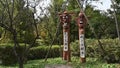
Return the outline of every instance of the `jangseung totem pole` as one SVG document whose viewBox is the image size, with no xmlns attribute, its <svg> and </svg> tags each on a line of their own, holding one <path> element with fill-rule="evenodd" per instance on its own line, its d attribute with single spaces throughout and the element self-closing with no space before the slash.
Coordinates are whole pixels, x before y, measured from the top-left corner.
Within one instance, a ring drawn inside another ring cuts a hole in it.
<svg viewBox="0 0 120 68">
<path fill-rule="evenodd" d="M 76 21 L 79 29 L 79 37 L 80 51 L 80 58 L 82 63 L 86 62 L 85 53 L 85 31 L 86 19 L 84 13 L 82 11 L 78 14 L 80 15 L 78 16 Z"/>
<path fill-rule="evenodd" d="M 60 21 L 63 27 L 63 60 L 67 60 L 68 62 L 71 61 L 70 52 L 70 23 L 71 17 L 70 13 L 69 13 L 66 11 L 62 12 L 64 13 L 59 14 L 60 18 Z"/>
</svg>

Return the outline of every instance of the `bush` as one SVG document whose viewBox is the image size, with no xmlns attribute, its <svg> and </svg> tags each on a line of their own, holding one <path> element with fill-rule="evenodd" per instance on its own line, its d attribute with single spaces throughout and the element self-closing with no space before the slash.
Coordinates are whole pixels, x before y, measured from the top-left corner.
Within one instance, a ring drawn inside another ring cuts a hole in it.
<svg viewBox="0 0 120 68">
<path fill-rule="evenodd" d="M 31 59 L 33 60 L 34 59 L 44 59 L 49 49 L 49 46 L 37 46 L 39 47 L 35 47 L 31 48 L 29 53 L 28 58 L 28 59 L 32 60 Z M 54 57 L 52 58 L 57 57 L 61 56 L 60 55 L 60 47 L 56 45 L 57 46 L 52 46 L 52 47 L 48 56 L 48 58 Z"/>
<path fill-rule="evenodd" d="M 78 51 L 80 51 L 79 47 L 79 43 L 77 39 L 74 43 L 73 41 L 70 45 L 71 47 L 71 52 L 73 56 L 80 56 L 80 52 Z"/>
<path fill-rule="evenodd" d="M 0 45 L 0 60 L 2 62 L 3 65 L 9 65 L 9 64 L 12 64 L 17 62 L 17 59 L 14 53 L 14 50 L 13 50 L 13 44 L 2 44 Z M 17 48 L 17 52 L 22 53 L 24 49 L 23 48 L 22 46 L 20 48 Z M 22 44 L 21 45 L 22 45 Z"/>
<path fill-rule="evenodd" d="M 86 55 L 87 57 L 95 57 L 96 55 L 99 56 L 97 55 L 98 53 L 96 53 L 96 51 L 99 52 L 99 51 L 97 51 L 98 48 L 97 48 L 97 43 L 96 40 L 93 39 L 87 39 L 87 40 L 85 40 L 86 43 L 85 44 L 86 45 Z M 73 56 L 80 56 L 80 49 L 79 49 L 81 47 L 79 46 L 79 41 L 77 40 L 74 42 L 71 43 L 71 51 L 72 51 L 72 54 Z M 95 51 L 96 50 L 96 51 Z"/>
<path fill-rule="evenodd" d="M 86 57 L 93 57 L 103 59 L 107 61 L 109 63 L 117 63 L 115 62 L 120 63 L 120 46 L 118 40 L 119 39 L 102 39 L 100 40 L 105 51 L 105 55 L 102 54 L 104 53 L 102 53 L 98 43 L 97 40 L 93 39 L 87 39 L 85 40 L 86 44 L 85 42 L 86 46 Z M 79 56 L 80 55 L 79 52 L 80 54 L 79 49 L 79 43 L 77 39 L 76 41 L 71 43 L 72 55 L 75 56 Z"/>
<path fill-rule="evenodd" d="M 0 47 L 0 63 L 1 61 L 3 65 L 8 65 L 13 64 L 17 62 L 17 59 L 14 53 L 13 48 L 13 44 L 1 44 Z M 30 49 L 28 56 L 26 57 L 25 58 L 29 60 L 36 59 L 41 59 L 45 58 L 45 56 L 49 48 L 49 46 L 37 46 L 39 47 L 34 47 Z M 52 47 L 49 55 L 48 58 L 52 57 L 56 57 L 60 56 L 60 47 L 56 45 Z M 17 52 L 21 54 L 23 53 L 25 49 L 24 50 L 24 46 L 19 47 L 21 48 L 17 48 Z"/>
</svg>

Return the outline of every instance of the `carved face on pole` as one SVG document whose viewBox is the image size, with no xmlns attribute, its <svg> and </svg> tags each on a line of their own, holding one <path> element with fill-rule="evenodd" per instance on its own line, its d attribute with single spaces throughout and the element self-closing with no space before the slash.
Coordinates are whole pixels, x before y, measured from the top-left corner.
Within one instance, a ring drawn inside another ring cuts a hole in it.
<svg viewBox="0 0 120 68">
<path fill-rule="evenodd" d="M 68 23 L 69 21 L 69 17 L 67 13 L 64 13 L 63 16 L 63 23 Z"/>
<path fill-rule="evenodd" d="M 62 16 L 63 26 L 63 28 L 67 29 L 69 24 L 69 13 L 68 15 L 67 11 L 65 11 Z"/>
<path fill-rule="evenodd" d="M 84 14 L 81 12 L 79 15 L 79 16 L 77 20 L 77 25 L 78 23 L 79 28 L 83 28 L 85 26 L 86 22 L 86 20 Z"/>
</svg>

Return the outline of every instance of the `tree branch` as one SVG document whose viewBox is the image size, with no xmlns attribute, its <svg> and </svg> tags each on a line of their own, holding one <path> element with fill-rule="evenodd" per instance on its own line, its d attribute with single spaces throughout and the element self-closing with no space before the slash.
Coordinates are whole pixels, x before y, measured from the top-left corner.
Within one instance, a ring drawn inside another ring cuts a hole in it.
<svg viewBox="0 0 120 68">
<path fill-rule="evenodd" d="M 10 27 L 13 28 L 12 22 L 13 24 L 13 18 L 10 12 L 10 8 L 8 2 L 8 0 L 6 0 L 6 5 L 8 10 L 7 10 L 10 21 Z"/>
</svg>

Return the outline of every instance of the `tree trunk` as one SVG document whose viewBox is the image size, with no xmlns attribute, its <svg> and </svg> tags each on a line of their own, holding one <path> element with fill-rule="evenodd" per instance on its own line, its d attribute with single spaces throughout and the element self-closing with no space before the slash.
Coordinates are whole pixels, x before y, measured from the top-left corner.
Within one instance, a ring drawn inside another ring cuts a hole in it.
<svg viewBox="0 0 120 68">
<path fill-rule="evenodd" d="M 17 39 L 17 34 L 16 30 L 12 29 L 13 31 L 10 32 L 13 34 L 14 46 L 14 51 L 17 58 L 18 64 L 19 64 L 19 68 L 23 68 L 23 61 L 24 63 L 23 55 L 19 53 L 15 50 L 18 50 L 15 48 L 19 47 L 17 48 L 20 48 L 20 46 Z M 18 47 L 16 47 L 16 46 L 17 46 Z"/>
<path fill-rule="evenodd" d="M 23 67 L 24 63 L 23 65 L 23 61 L 22 57 L 19 57 L 18 64 L 19 62 L 19 68 L 25 68 Z"/>
</svg>

